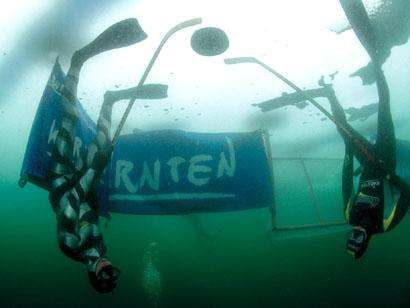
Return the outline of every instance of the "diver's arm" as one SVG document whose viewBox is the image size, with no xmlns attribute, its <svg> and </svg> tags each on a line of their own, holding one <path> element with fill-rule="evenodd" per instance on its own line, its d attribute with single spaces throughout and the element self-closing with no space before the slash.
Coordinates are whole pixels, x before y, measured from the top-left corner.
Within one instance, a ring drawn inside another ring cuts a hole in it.
<svg viewBox="0 0 410 308">
<path fill-rule="evenodd" d="M 349 220 L 350 204 L 352 198 L 353 190 L 353 152 L 350 146 L 346 145 L 345 150 L 345 155 L 343 164 L 342 177 L 342 191 L 344 210 L 345 217 L 347 221 Z"/>
<path fill-rule="evenodd" d="M 395 227 L 404 217 L 407 212 L 409 206 L 410 200 L 410 188 L 407 182 L 403 180 L 399 175 L 393 175 L 386 179 L 400 191 L 400 196 L 397 202 L 394 204 L 393 209 L 390 215 L 387 219 L 384 219 L 383 223 L 384 231 L 388 231 Z"/>
<path fill-rule="evenodd" d="M 383 220 L 383 226 L 384 232 L 389 231 L 399 224 L 400 222 L 405 216 L 408 210 L 409 205 L 409 201 L 408 197 L 402 194 L 399 198 L 397 202 L 396 202 L 390 215 L 388 218 Z"/>
</svg>

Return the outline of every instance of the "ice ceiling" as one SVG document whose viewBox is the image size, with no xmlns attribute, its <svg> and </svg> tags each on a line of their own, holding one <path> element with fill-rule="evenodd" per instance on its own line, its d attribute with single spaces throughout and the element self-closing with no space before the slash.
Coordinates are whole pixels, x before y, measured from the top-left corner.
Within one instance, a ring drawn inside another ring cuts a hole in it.
<svg viewBox="0 0 410 308">
<path fill-rule="evenodd" d="M 0 119 L 1 139 L 0 154 L 5 162 L 22 156 L 36 108 L 56 56 L 60 55 L 61 64 L 67 69 L 71 53 L 90 41 L 110 24 L 125 18 L 136 17 L 148 36 L 146 40 L 130 47 L 106 53 L 92 59 L 85 65 L 78 92 L 85 109 L 96 119 L 104 92 L 135 86 L 161 38 L 172 26 L 187 19 L 203 17 L 202 25 L 179 32 L 166 45 L 146 82 L 169 84 L 169 97 L 165 100 L 137 102 L 127 122 L 125 133 L 137 128 L 145 130 L 172 128 L 205 132 L 232 131 L 247 131 L 262 128 L 269 129 L 274 156 L 342 157 L 343 145 L 331 121 L 322 121 L 313 105 L 301 110 L 291 107 L 264 114 L 252 104 L 280 96 L 282 92 L 292 92 L 287 86 L 256 65 L 246 64 L 227 66 L 222 60 L 227 57 L 250 56 L 255 57 L 276 69 L 303 88 L 316 87 L 320 77 L 339 71 L 333 82 L 336 93 L 344 108 L 360 106 L 377 102 L 376 86 L 362 86 L 360 78 L 349 78 L 349 74 L 368 63 L 368 57 L 351 30 L 338 35 L 329 30 L 347 23 L 338 0 L 234 1 L 209 0 L 205 1 L 176 0 L 109 1 L 51 0 L 33 1 L 25 0 L 3 6 L 0 15 L 2 34 L 0 38 Z M 408 99 L 410 55 L 409 44 L 393 48 L 391 56 L 385 64 L 384 69 L 389 82 L 392 98 L 392 110 L 399 138 L 410 139 L 408 115 L 410 110 Z M 190 38 L 194 30 L 206 26 L 214 26 L 223 29 L 230 38 L 230 47 L 224 54 L 214 57 L 201 57 L 190 48 Z M 370 135 L 375 128 L 376 115 L 365 121 L 352 124 L 361 131 Z M 117 105 L 114 119 L 119 119 L 126 105 L 125 101 Z M 379 1 L 367 1 L 367 5 L 373 5 Z M 9 165 L 10 172 L 18 167 Z M 320 101 L 327 107 L 326 101 Z"/>
</svg>

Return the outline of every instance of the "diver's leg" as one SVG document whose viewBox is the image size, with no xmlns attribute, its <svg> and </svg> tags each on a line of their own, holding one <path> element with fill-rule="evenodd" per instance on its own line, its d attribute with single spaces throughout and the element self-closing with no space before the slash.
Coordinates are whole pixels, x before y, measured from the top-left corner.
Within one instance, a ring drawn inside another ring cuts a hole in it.
<svg viewBox="0 0 410 308">
<path fill-rule="evenodd" d="M 76 106 L 76 102 L 78 81 L 78 75 L 81 68 L 77 63 L 76 59 L 73 55 L 69 72 L 65 78 L 60 91 L 62 96 L 61 100 L 62 110 L 61 122 L 58 128 L 58 132 L 54 146 L 52 150 L 52 166 L 51 170 L 52 174 L 52 186 L 55 190 L 62 182 L 62 179 L 56 182 L 62 175 L 74 174 L 73 153 L 73 149 L 75 134 L 75 129 L 78 118 Z"/>
<path fill-rule="evenodd" d="M 89 167 L 92 165 L 96 152 L 105 150 L 109 147 L 111 147 L 111 140 L 110 136 L 111 122 L 112 108 L 114 103 L 111 100 L 104 98 L 104 101 L 100 111 L 99 117 L 97 123 L 97 135 L 93 142 L 89 145 L 88 149 L 87 158 L 87 164 Z"/>
<path fill-rule="evenodd" d="M 69 257 L 80 262 L 81 256 L 79 246 L 79 238 L 77 234 L 78 230 L 79 198 L 78 194 L 73 190 L 71 181 L 76 171 L 73 162 L 73 147 L 75 135 L 75 129 L 78 119 L 76 105 L 78 77 L 82 64 L 78 62 L 75 54 L 71 60 L 71 66 L 62 86 L 61 91 L 62 117 L 56 140 L 52 152 L 52 163 L 50 200 L 56 214 L 57 222 L 57 237 L 60 249 Z"/>
<path fill-rule="evenodd" d="M 379 97 L 378 116 L 377 136 L 376 145 L 377 152 L 379 156 L 383 161 L 386 168 L 388 172 L 394 173 L 396 166 L 396 141 L 394 129 L 394 126 L 390 109 L 390 97 L 388 85 L 385 78 L 381 68 L 376 69 L 376 76 L 378 93 Z"/>
<path fill-rule="evenodd" d="M 73 167 L 73 149 L 75 134 L 75 129 L 78 118 L 76 102 L 77 100 L 77 92 L 79 76 L 81 68 L 84 62 L 78 55 L 78 52 L 75 52 L 71 59 L 71 63 L 67 74 L 60 90 L 62 97 L 61 101 L 62 107 L 62 111 L 61 124 L 59 128 L 54 148 L 52 154 L 54 164 L 52 170 L 56 175 L 61 174 L 60 168 L 62 170 L 61 162 L 65 163 L 66 167 L 70 166 L 71 170 L 64 170 L 65 174 L 76 172 Z"/>
<path fill-rule="evenodd" d="M 333 115 L 339 124 L 343 125 L 347 124 L 347 121 L 345 113 L 336 96 L 333 89 L 328 85 L 327 97 L 329 101 L 331 109 Z M 338 130 L 344 140 L 346 145 L 349 141 L 351 139 L 347 136 L 346 136 L 345 132 L 338 127 L 337 128 Z"/>
<path fill-rule="evenodd" d="M 346 136 L 344 132 L 338 127 L 338 130 L 344 141 L 345 145 L 345 152 L 343 164 L 342 175 L 342 192 L 344 207 L 344 212 L 347 220 L 349 216 L 347 212 L 348 210 L 348 206 L 351 201 L 352 194 L 353 190 L 353 149 L 350 138 Z M 329 88 L 328 98 L 333 116 L 336 118 L 339 123 L 343 124 L 347 123 L 345 112 L 338 101 L 336 96 L 332 88 Z"/>
<path fill-rule="evenodd" d="M 103 237 L 99 227 L 99 212 L 96 195 L 96 187 L 93 188 L 87 203 L 83 203 L 80 207 L 80 225 L 79 232 L 83 261 L 87 268 L 90 281 L 94 288 L 99 292 L 103 293 L 110 292 L 117 284 L 119 270 L 108 261 L 105 256 L 107 250 L 103 240 Z M 105 99 L 102 106 L 97 124 L 97 135 L 95 139 L 89 146 L 87 150 L 87 164 L 88 168 L 94 168 L 101 177 L 107 163 L 101 164 L 96 163 L 99 153 L 106 153 L 110 156 L 112 149 L 110 135 L 112 107 L 113 103 Z M 91 201 L 91 197 L 96 200 Z"/>
</svg>

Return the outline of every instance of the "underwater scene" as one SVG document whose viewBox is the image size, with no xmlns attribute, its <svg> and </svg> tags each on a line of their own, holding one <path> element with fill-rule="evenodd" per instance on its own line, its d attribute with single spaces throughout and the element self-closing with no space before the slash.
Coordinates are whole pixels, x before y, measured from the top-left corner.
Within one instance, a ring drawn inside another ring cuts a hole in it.
<svg viewBox="0 0 410 308">
<path fill-rule="evenodd" d="M 410 307 L 410 220 L 407 213 L 410 202 L 410 44 L 410 0 L 318 0 L 314 1 L 146 0 L 20 0 L 3 4 L 0 14 L 0 156 L 0 307 Z"/>
</svg>

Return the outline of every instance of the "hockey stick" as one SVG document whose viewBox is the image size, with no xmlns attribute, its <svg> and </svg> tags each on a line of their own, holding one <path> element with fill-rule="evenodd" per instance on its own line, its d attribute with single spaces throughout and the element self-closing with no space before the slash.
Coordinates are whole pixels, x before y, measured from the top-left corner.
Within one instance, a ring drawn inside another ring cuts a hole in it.
<svg viewBox="0 0 410 308">
<path fill-rule="evenodd" d="M 200 24 L 202 22 L 202 18 L 196 18 L 181 23 L 177 25 L 168 31 L 164 37 L 155 51 L 138 84 L 137 87 L 139 87 L 143 85 L 149 73 L 161 50 L 170 37 L 177 32 L 182 29 Z M 112 144 L 115 145 L 118 140 L 118 138 L 128 116 L 132 107 L 136 100 L 136 95 L 130 98 L 127 108 L 124 113 L 122 118 L 117 128 L 112 141 Z"/>
<path fill-rule="evenodd" d="M 144 85 L 127 89 L 114 91 L 107 91 L 104 95 L 104 100 L 109 102 L 114 103 L 120 100 L 130 99 L 131 97 L 135 97 L 138 99 L 154 100 L 155 99 L 163 99 L 168 97 L 167 90 L 168 90 L 168 86 L 164 84 L 144 84 Z"/>
<path fill-rule="evenodd" d="M 352 140 L 357 147 L 359 152 L 363 154 L 373 165 L 384 173 L 386 179 L 403 191 L 410 192 L 410 185 L 408 184 L 396 174 L 390 172 L 385 168 L 384 163 L 374 152 L 371 148 L 371 144 L 354 131 L 354 130 L 350 125 L 341 123 L 315 100 L 309 96 L 300 88 L 288 79 L 269 66 L 253 57 L 239 57 L 235 58 L 230 58 L 224 59 L 225 64 L 229 65 L 233 64 L 248 63 L 255 63 L 261 66 L 270 72 L 297 92 L 308 101 L 310 102 L 318 109 Z"/>
<path fill-rule="evenodd" d="M 224 59 L 224 62 L 229 65 L 233 64 L 248 63 L 254 63 L 258 64 L 273 74 L 296 91 L 305 99 L 310 102 L 323 113 L 331 120 L 337 125 L 339 126 L 336 119 L 325 109 L 312 98 L 304 93 L 304 91 L 297 86 L 292 82 L 269 66 L 253 57 L 240 57 L 236 58 L 230 58 Z"/>
</svg>

